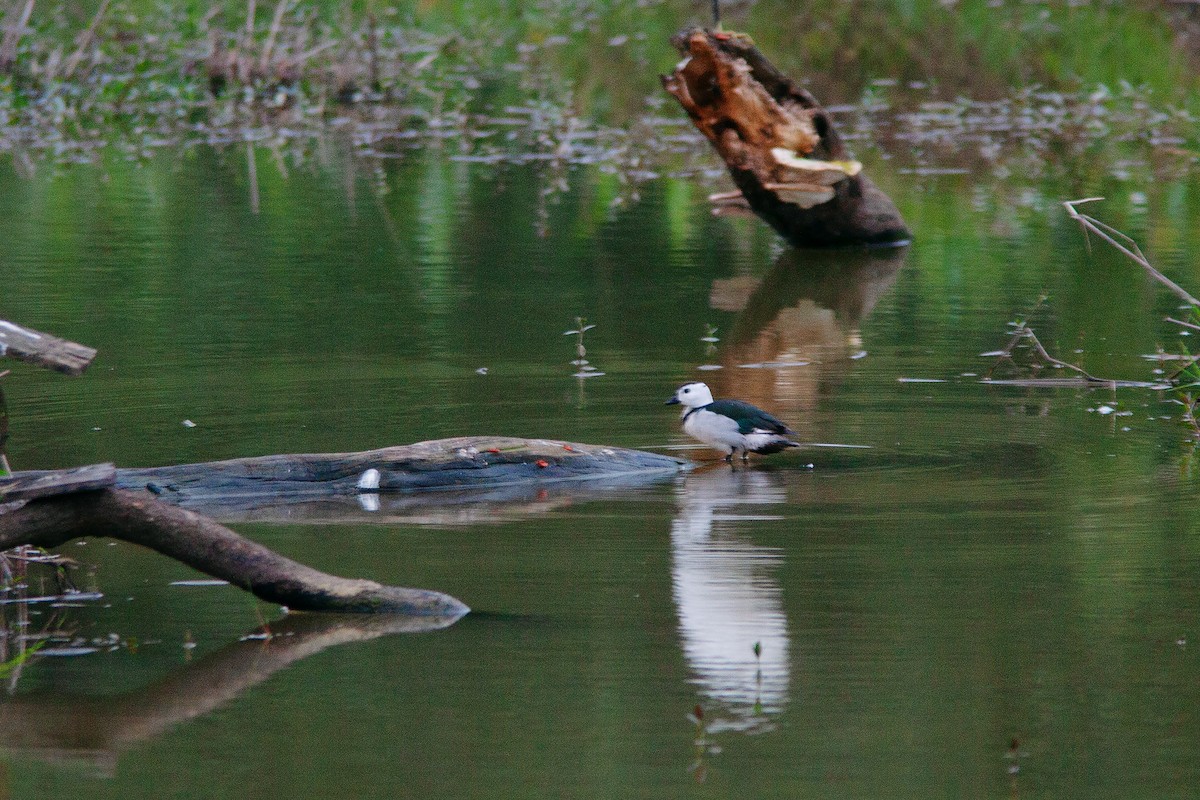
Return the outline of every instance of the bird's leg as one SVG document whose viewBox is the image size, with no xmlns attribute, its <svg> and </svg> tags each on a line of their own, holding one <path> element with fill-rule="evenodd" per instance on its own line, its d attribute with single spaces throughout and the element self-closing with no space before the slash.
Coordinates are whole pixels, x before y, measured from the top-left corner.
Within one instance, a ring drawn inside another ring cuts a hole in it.
<svg viewBox="0 0 1200 800">
<path fill-rule="evenodd" d="M 733 452 L 732 450 L 722 459 L 727 463 L 732 464 Z"/>
<path fill-rule="evenodd" d="M 748 463 L 749 459 L 749 451 L 743 448 L 741 456 L 743 463 Z"/>
</svg>

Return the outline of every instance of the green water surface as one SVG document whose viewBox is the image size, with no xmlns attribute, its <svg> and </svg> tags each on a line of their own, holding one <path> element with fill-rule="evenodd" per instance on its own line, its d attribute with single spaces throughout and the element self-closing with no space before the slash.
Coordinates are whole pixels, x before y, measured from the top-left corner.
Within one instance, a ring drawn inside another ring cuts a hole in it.
<svg viewBox="0 0 1200 800">
<path fill-rule="evenodd" d="M 155 554 L 96 538 L 62 548 L 80 563 L 76 581 L 104 596 L 69 608 L 0 606 L 9 630 L 68 630 L 85 644 L 114 634 L 120 646 L 74 657 L 36 655 L 6 679 L 0 710 L 0 797 L 1093 797 L 1190 797 L 1200 781 L 1200 512 L 1187 429 L 1165 394 L 1145 389 L 1048 389 L 981 384 L 1014 319 L 1027 318 L 1051 353 L 1110 379 L 1153 380 L 1155 348 L 1178 349 L 1177 302 L 1121 257 L 1086 245 L 1057 203 L 1093 193 L 1110 198 L 1095 212 L 1138 239 L 1154 262 L 1186 286 L 1200 287 L 1200 204 L 1192 177 L 1141 184 L 1109 176 L 1017 182 L 987 174 L 919 175 L 876 161 L 866 167 L 894 198 L 917 236 L 907 250 L 793 253 L 757 220 L 713 218 L 702 182 L 662 177 L 644 185 L 639 202 L 613 205 L 612 177 L 594 169 L 570 170 L 568 191 L 549 197 L 538 167 L 468 165 L 432 151 L 392 161 L 376 172 L 336 158 L 282 174 L 261 157 L 259 213 L 253 213 L 242 150 L 191 149 L 186 155 L 0 175 L 0 317 L 98 347 L 100 356 L 77 380 L 13 363 L 3 384 L 12 424 L 7 454 L 16 470 L 108 461 L 139 467 L 283 452 L 350 451 L 463 434 L 506 434 L 648 448 L 705 461 L 696 471 L 649 485 L 592 491 L 549 488 L 505 501 L 432 503 L 373 522 L 231 521 L 236 530 L 321 570 L 450 592 L 476 611 L 444 631 L 379 635 L 366 624 L 287 617 L 232 587 L 170 585 L 204 577 Z M 810 446 L 732 470 L 688 445 L 664 399 L 692 378 L 777 412 Z M 598 326 L 586 334 L 587 357 L 604 376 L 573 378 L 575 316 Z M 277 638 L 243 640 L 266 620 Z"/>
</svg>

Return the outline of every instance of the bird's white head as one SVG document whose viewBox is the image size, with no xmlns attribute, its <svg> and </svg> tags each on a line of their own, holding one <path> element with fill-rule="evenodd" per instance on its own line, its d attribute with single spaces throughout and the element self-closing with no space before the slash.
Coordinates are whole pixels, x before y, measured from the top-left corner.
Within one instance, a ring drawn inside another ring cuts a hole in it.
<svg viewBox="0 0 1200 800">
<path fill-rule="evenodd" d="M 673 397 L 668 400 L 666 404 L 681 404 L 688 408 L 697 408 L 713 403 L 713 397 L 709 388 L 704 382 L 692 382 L 683 385 L 677 389 Z"/>
</svg>

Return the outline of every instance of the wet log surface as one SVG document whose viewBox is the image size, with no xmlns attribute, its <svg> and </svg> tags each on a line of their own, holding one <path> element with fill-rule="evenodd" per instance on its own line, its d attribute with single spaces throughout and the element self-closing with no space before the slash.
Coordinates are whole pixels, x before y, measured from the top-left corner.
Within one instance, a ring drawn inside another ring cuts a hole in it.
<svg viewBox="0 0 1200 800">
<path fill-rule="evenodd" d="M 65 470 L 19 473 L 9 478 L 0 478 L 0 504 L 21 500 L 26 500 L 111 487 L 116 484 L 116 470 L 112 464 L 100 464 Z"/>
<path fill-rule="evenodd" d="M 364 514 L 392 512 L 392 498 L 440 489 L 451 504 L 468 498 L 466 491 L 525 495 L 538 485 L 593 481 L 605 488 L 672 475 L 687 467 L 684 460 L 640 451 L 557 441 L 491 437 L 461 437 L 356 453 L 280 455 L 147 469 L 116 469 L 115 480 L 111 464 L 66 471 L 22 472 L 0 485 L 0 551 L 25 544 L 51 549 L 80 536 L 109 536 L 145 546 L 268 600 L 299 610 L 387 613 L 457 619 L 469 609 L 453 597 L 436 592 L 332 576 L 295 562 L 247 539 L 187 506 L 227 517 L 291 519 L 290 506 L 300 515 L 346 512 L 347 506 Z"/>
<path fill-rule="evenodd" d="M 600 500 L 620 500 L 629 496 L 630 491 L 673 480 L 676 472 L 654 471 L 577 480 L 523 482 L 501 485 L 405 492 L 311 495 L 240 494 L 234 495 L 173 494 L 160 497 L 229 525 L 246 522 L 298 525 L 311 524 L 435 525 L 441 527 L 496 525 L 524 520 L 578 503 Z"/>
<path fill-rule="evenodd" d="M 125 489 L 156 494 L 161 500 L 186 505 L 201 503 L 208 507 L 219 505 L 222 498 L 232 505 L 247 506 L 246 497 L 301 501 L 307 498 L 457 489 L 492 489 L 507 486 L 614 478 L 621 476 L 674 474 L 687 465 L 680 459 L 642 451 L 549 440 L 474 435 L 352 453 L 277 455 L 154 468 L 117 469 L 118 485 Z"/>
<path fill-rule="evenodd" d="M 685 58 L 669 76 L 663 76 L 664 88 L 675 97 L 726 163 L 731 176 L 749 207 L 795 246 L 884 245 L 908 241 L 911 235 L 893 201 L 861 171 L 861 164 L 852 161 L 830 115 L 810 93 L 779 72 L 745 35 L 692 29 L 678 34 L 673 41 Z"/>
<path fill-rule="evenodd" d="M 5 321 L 0 319 L 0 356 L 10 356 L 27 362 L 46 367 L 71 375 L 81 375 L 98 353 L 95 349 Z"/>
</svg>

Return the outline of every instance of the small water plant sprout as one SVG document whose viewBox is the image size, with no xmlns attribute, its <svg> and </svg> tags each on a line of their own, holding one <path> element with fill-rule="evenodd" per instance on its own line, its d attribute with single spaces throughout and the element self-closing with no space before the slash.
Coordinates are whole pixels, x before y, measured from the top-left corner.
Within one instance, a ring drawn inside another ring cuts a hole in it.
<svg viewBox="0 0 1200 800">
<path fill-rule="evenodd" d="M 596 324 L 588 324 L 585 317 L 577 316 L 575 320 L 575 328 L 564 332 L 564 336 L 576 336 L 575 358 L 570 362 L 577 370 L 572 376 L 581 379 L 603 376 L 604 373 L 590 363 L 586 357 L 587 353 L 584 338 L 586 332 L 596 327 Z"/>
</svg>

